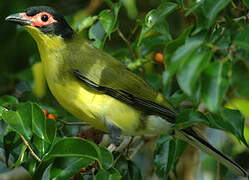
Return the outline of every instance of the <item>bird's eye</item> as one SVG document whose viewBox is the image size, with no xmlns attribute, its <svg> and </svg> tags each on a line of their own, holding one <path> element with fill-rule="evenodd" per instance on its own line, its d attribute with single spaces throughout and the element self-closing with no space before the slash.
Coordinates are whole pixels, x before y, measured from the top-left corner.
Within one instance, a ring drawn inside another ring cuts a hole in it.
<svg viewBox="0 0 249 180">
<path fill-rule="evenodd" d="M 46 15 L 42 15 L 41 18 L 42 21 L 45 22 L 48 20 L 48 16 Z"/>
</svg>

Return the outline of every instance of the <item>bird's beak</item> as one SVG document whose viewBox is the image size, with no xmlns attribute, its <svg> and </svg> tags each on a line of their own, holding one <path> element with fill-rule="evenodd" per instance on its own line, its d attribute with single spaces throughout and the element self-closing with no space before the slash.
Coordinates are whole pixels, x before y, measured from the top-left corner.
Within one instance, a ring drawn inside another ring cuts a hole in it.
<svg viewBox="0 0 249 180">
<path fill-rule="evenodd" d="M 31 27 L 32 23 L 31 20 L 24 16 L 22 15 L 26 13 L 18 13 L 10 15 L 4 19 L 9 22 L 13 22 L 23 26 L 26 25 L 30 25 Z"/>
</svg>

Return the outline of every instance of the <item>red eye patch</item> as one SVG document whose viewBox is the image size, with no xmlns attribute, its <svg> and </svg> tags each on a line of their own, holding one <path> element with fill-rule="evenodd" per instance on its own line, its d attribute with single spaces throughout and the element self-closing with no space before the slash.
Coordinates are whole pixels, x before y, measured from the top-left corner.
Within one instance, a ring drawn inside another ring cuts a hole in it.
<svg viewBox="0 0 249 180">
<path fill-rule="evenodd" d="M 46 12 L 41 12 L 33 16 L 27 16 L 26 13 L 21 13 L 20 16 L 24 17 L 30 20 L 32 24 L 33 27 L 38 26 L 38 27 L 42 27 L 53 23 L 58 21 L 54 19 L 52 15 Z M 47 20 L 45 21 L 41 20 L 43 19 L 41 18 L 45 16 L 47 16 Z"/>
</svg>

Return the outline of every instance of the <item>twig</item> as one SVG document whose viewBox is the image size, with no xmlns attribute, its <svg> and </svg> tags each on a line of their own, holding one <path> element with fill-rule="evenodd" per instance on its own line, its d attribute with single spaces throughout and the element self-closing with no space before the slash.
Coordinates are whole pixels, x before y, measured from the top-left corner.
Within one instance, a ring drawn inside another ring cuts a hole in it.
<svg viewBox="0 0 249 180">
<path fill-rule="evenodd" d="M 30 152 L 33 157 L 39 162 L 41 162 L 41 160 L 34 152 L 27 141 L 26 140 L 20 133 L 19 135 L 24 143 L 26 145 Z"/>
<path fill-rule="evenodd" d="M 133 151 L 131 155 L 128 157 L 131 159 L 133 159 L 135 156 L 141 149 L 144 145 L 145 144 L 143 140 Z"/>
<path fill-rule="evenodd" d="M 132 59 L 136 59 L 135 53 L 133 51 L 130 45 L 130 44 L 129 40 L 127 40 L 119 28 L 117 30 L 118 34 L 121 38 L 126 44 L 130 53 L 132 57 Z"/>
<path fill-rule="evenodd" d="M 87 123 L 83 122 L 68 122 L 58 119 L 55 120 L 58 121 L 62 123 L 64 125 L 80 125 L 84 126 L 85 125 L 89 125 Z"/>
</svg>

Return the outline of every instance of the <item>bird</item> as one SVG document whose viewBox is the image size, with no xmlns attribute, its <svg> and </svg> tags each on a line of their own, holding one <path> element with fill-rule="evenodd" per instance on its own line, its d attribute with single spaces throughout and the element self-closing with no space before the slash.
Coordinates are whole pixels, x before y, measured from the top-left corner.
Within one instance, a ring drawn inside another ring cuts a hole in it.
<svg viewBox="0 0 249 180">
<path fill-rule="evenodd" d="M 214 147 L 197 131 L 190 127 L 179 130 L 173 130 L 174 123 L 178 112 L 175 109 L 164 96 L 153 88 L 142 78 L 136 74 L 128 70 L 124 64 L 100 49 L 96 48 L 87 41 L 78 35 L 70 26 L 62 15 L 52 8 L 47 6 L 35 6 L 28 8 L 22 12 L 13 14 L 6 17 L 6 21 L 15 23 L 24 27 L 36 42 L 40 55 L 44 72 L 48 86 L 51 92 L 60 105 L 80 120 L 84 121 L 96 128 L 109 133 L 113 144 L 118 144 L 122 135 L 130 136 L 149 135 L 155 136 L 163 134 L 174 136 L 207 153 L 225 166 L 238 176 L 248 176 L 247 172 L 235 162 Z"/>
</svg>

